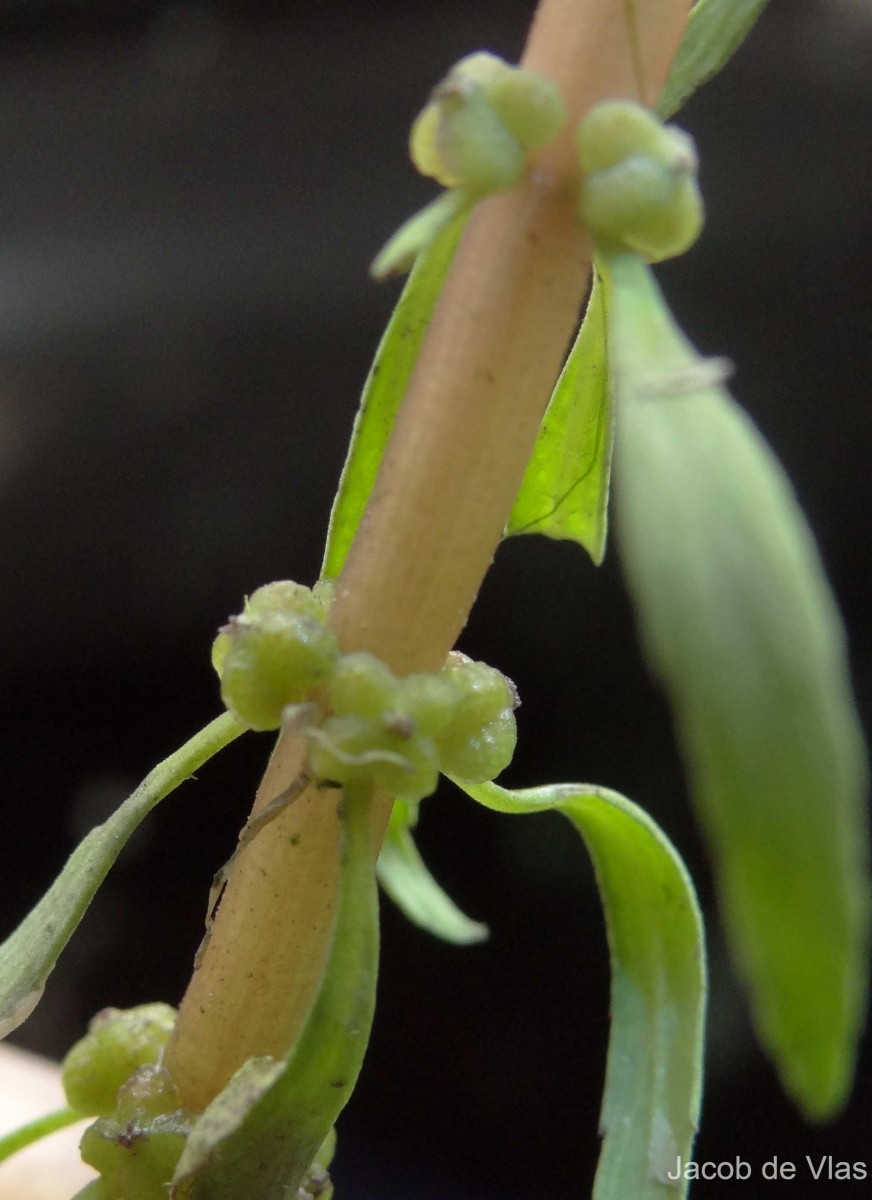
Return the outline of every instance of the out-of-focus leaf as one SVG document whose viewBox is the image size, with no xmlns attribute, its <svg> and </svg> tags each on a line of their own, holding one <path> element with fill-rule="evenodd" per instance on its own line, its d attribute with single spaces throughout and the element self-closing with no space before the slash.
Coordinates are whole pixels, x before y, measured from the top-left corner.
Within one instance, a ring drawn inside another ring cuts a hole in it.
<svg viewBox="0 0 872 1200">
<path fill-rule="evenodd" d="M 98 889 L 131 835 L 155 805 L 194 773 L 203 764 L 245 730 L 227 713 L 217 718 L 151 771 L 142 783 L 108 820 L 90 832 L 75 850 L 51 888 L 8 939 L 0 947 L 0 1037 L 5 1037 L 27 1019 L 41 997 L 47 978 Z"/>
<path fill-rule="evenodd" d="M 470 785 L 453 781 L 482 805 L 503 813 L 534 813 L 553 809 L 564 814 L 583 837 L 592 858 L 605 912 L 612 967 L 612 1023 L 601 1125 L 604 1142 L 595 1182 L 594 1200 L 672 1200 L 686 1193 L 686 1181 L 667 1178 L 676 1173 L 676 1162 L 690 1160 L 700 1101 L 706 983 L 703 927 L 693 887 L 679 856 L 660 829 L 645 812 L 615 792 L 593 786 L 568 784 L 509 791 L 494 784 Z"/>
<path fill-rule="evenodd" d="M 284 1200 L 295 1195 L 355 1085 L 367 1044 L 374 1007 L 378 954 L 378 901 L 369 831 L 370 788 L 348 785 L 342 803 L 342 859 L 333 942 L 321 985 L 296 1044 L 285 1059 L 252 1059 L 242 1067 L 194 1125 L 176 1170 L 170 1194 L 173 1200 L 233 1200 L 255 1196 L 260 1200 Z"/>
<path fill-rule="evenodd" d="M 610 351 L 617 390 L 616 502 L 620 548 L 647 655 L 668 691 L 701 817 L 711 841 L 724 915 L 734 954 L 750 990 L 759 1035 L 777 1064 L 787 1089 L 812 1118 L 830 1117 L 847 1097 L 865 1004 L 868 957 L 868 894 L 865 749 L 849 685 L 842 624 L 809 530 L 784 472 L 752 423 L 717 380 L 718 368 L 699 357 L 674 324 L 648 267 L 628 255 L 607 264 Z"/>
<path fill-rule="evenodd" d="M 391 275 L 403 273 L 409 270 L 421 253 L 429 247 L 441 231 L 458 216 L 469 212 L 474 200 L 460 191 L 452 189 L 441 193 L 436 199 L 411 217 L 394 233 L 373 262 L 370 272 L 375 279 L 382 280 Z"/>
<path fill-rule="evenodd" d="M 387 327 L 364 387 L 361 404 L 356 417 L 349 449 L 331 514 L 322 572 L 322 578 L 332 579 L 339 575 L 372 489 L 384 451 L 468 214 L 460 213 L 444 228 L 417 260 Z"/>
<path fill-rule="evenodd" d="M 683 39 L 656 106 L 658 114 L 665 119 L 674 114 L 696 89 L 716 75 L 726 64 L 743 42 L 766 6 L 768 0 L 699 0 L 692 9 Z"/>
<path fill-rule="evenodd" d="M 412 806 L 396 800 L 377 864 L 377 875 L 382 887 L 409 920 L 435 936 L 453 944 L 466 945 L 481 942 L 489 936 L 487 926 L 472 920 L 461 911 L 430 874 L 415 845 L 411 832 L 414 816 Z"/>
<path fill-rule="evenodd" d="M 606 326 L 602 285 L 596 280 L 580 331 L 548 405 L 532 456 L 506 530 L 506 534 L 540 533 L 556 539 L 572 539 L 584 547 L 597 565 L 602 561 L 606 542 L 608 493 L 613 436 L 609 382 L 606 369 Z"/>
</svg>

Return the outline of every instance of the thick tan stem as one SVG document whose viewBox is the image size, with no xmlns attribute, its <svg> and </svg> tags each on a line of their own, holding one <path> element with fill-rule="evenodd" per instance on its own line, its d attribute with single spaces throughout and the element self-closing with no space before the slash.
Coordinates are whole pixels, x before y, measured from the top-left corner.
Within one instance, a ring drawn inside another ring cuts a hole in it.
<svg viewBox="0 0 872 1200">
<path fill-rule="evenodd" d="M 681 38 L 690 0 L 541 0 L 522 62 L 558 82 L 570 113 L 564 133 L 540 154 L 522 186 L 481 203 L 472 214 L 417 365 L 367 510 L 338 585 L 331 619 L 344 650 L 371 649 L 400 673 L 438 668 L 462 628 L 501 537 L 589 282 L 590 248 L 574 217 L 575 158 L 572 135 L 580 115 L 604 97 L 655 99 Z M 186 996 L 168 1061 L 186 1103 L 200 1109 L 250 1054 L 284 1053 L 309 1005 L 329 944 L 337 869 L 338 824 L 330 795 L 311 792 L 258 835 L 234 869 L 209 942 Z M 255 802 L 257 810 L 287 787 L 300 768 L 303 750 L 292 738 L 280 741 Z M 373 839 L 377 846 L 390 810 L 387 798 L 375 809 Z"/>
<path fill-rule="evenodd" d="M 339 823 L 336 814 L 336 793 L 308 791 L 257 835 L 234 865 L 208 941 L 195 968 L 165 1060 L 177 1082 L 183 1104 L 198 1111 L 205 1107 L 248 1056 L 283 1054 L 294 1039 L 320 979 L 331 929 L 338 868 Z M 284 738 L 277 745 L 257 795 L 254 811 L 259 811 L 295 779 L 303 764 L 303 748 L 298 739 Z"/>
<path fill-rule="evenodd" d="M 589 282 L 590 248 L 574 216 L 576 161 L 572 137 L 580 115 L 605 96 L 636 96 L 636 59 L 657 91 L 666 74 L 686 19 L 687 0 L 646 0 L 639 8 L 635 54 L 625 21 L 625 6 L 612 0 L 544 0 L 535 21 L 523 62 L 559 83 L 570 114 L 563 135 L 540 155 L 524 186 L 481 203 L 473 213 L 418 362 L 371 499 L 339 585 L 332 619 L 343 646 L 372 650 L 400 673 L 437 668 L 461 631 L 502 534 Z"/>
</svg>

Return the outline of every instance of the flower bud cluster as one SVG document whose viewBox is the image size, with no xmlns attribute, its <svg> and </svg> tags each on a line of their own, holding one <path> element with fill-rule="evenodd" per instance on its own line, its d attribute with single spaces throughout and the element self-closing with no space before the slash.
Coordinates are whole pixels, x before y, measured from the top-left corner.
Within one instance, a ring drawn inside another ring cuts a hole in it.
<svg viewBox="0 0 872 1200">
<path fill-rule="evenodd" d="M 212 663 L 221 680 L 222 699 L 241 723 L 256 731 L 278 729 L 285 707 L 303 702 L 327 679 L 339 656 L 337 641 L 324 623 L 330 599 L 329 585 L 319 584 L 313 590 L 292 581 L 278 581 L 259 588 L 246 601 L 243 612 L 229 620 L 219 633 L 212 647 Z"/>
<path fill-rule="evenodd" d="M 649 262 L 657 262 L 683 253 L 698 239 L 705 215 L 697 181 L 698 162 L 693 139 L 676 127 L 662 124 L 653 113 L 636 103 L 609 100 L 590 110 L 577 131 L 577 146 L 583 178 L 579 199 L 579 215 L 602 250 L 609 252 L 632 251 Z"/>
<path fill-rule="evenodd" d="M 83 1114 L 98 1117 L 84 1132 L 80 1145 L 82 1160 L 96 1170 L 99 1176 L 80 1194 L 90 1200 L 167 1200 L 169 1184 L 198 1115 L 181 1107 L 178 1092 L 169 1071 L 160 1064 L 177 1016 L 176 1010 L 163 1003 L 151 1003 L 127 1010 L 105 1009 L 92 1019 L 87 1034 L 73 1046 L 62 1063 L 62 1081 L 68 1104 Z M 300 1187 L 298 1196 L 319 1196 L 329 1200 L 333 1193 L 328 1171 L 335 1146 L 335 1132 L 331 1129 Z"/>
<path fill-rule="evenodd" d="M 513 684 L 497 670 L 454 652 L 441 672 L 396 677 L 382 661 L 367 652 L 341 654 L 334 636 L 324 623 L 328 601 L 320 584 L 312 591 L 297 584 L 282 581 L 257 590 L 247 602 L 244 612 L 222 629 L 213 648 L 213 662 L 220 677 L 223 702 L 241 722 L 254 729 L 275 729 L 292 719 L 308 738 L 308 768 L 315 780 L 340 786 L 365 778 L 396 797 L 413 804 L 434 791 L 440 771 L 476 784 L 494 778 L 511 760 L 516 741 L 514 710 L 518 702 Z"/>
<path fill-rule="evenodd" d="M 457 189 L 477 198 L 513 186 L 522 176 L 528 154 L 553 140 L 565 120 L 565 109 L 557 86 L 550 80 L 528 69 L 512 66 L 488 52 L 479 52 L 461 59 L 437 87 L 410 130 L 410 154 L 420 173 L 434 178 L 446 188 Z"/>
<path fill-rule="evenodd" d="M 101 1200 L 163 1200 L 191 1127 L 194 1115 L 180 1108 L 179 1097 L 169 1074 L 159 1063 L 175 1022 L 175 1009 L 156 1002 L 128 1010 L 106 1009 L 94 1018 L 85 1037 L 72 1047 L 62 1065 L 62 1082 L 69 1105 L 98 1119 L 85 1130 L 81 1143 L 82 1159 L 100 1173 L 92 1189 Z"/>
<path fill-rule="evenodd" d="M 369 776 L 378 787 L 412 804 L 434 792 L 440 771 L 477 784 L 493 778 L 510 763 L 516 743 L 516 725 L 513 710 L 518 701 L 511 683 L 496 669 L 453 654 L 442 672 L 395 677 L 381 660 L 363 651 L 341 657 L 327 688 L 331 713 L 311 735 L 310 764 L 316 778 L 342 784 Z"/>
</svg>

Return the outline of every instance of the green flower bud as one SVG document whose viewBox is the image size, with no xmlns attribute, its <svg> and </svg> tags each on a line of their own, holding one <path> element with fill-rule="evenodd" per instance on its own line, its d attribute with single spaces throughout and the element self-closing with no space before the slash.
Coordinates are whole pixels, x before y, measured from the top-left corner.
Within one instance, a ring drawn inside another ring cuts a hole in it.
<svg viewBox="0 0 872 1200">
<path fill-rule="evenodd" d="M 692 140 L 679 129 L 662 125 L 650 111 L 629 102 L 609 101 L 592 109 L 579 128 L 577 138 L 580 165 L 584 173 L 578 212 L 600 248 L 607 252 L 632 251 L 651 263 L 683 253 L 697 240 L 703 224 L 704 210 L 696 179 L 698 161 Z"/>
<path fill-rule="evenodd" d="M 128 1010 L 106 1009 L 96 1015 L 90 1024 L 88 1034 L 73 1046 L 62 1063 L 62 1083 L 69 1105 L 85 1114 L 108 1115 L 115 1111 L 119 1089 L 139 1067 L 158 1061 L 173 1029 L 176 1013 L 169 1005 L 154 1002 Z"/>
<path fill-rule="evenodd" d="M 103 1178 L 97 1177 L 87 1184 L 84 1188 L 77 1192 L 73 1200 L 125 1200 L 116 1186 L 111 1185 Z"/>
<path fill-rule="evenodd" d="M 511 67 L 497 60 L 503 69 L 493 72 L 490 79 L 484 83 L 484 91 L 488 100 L 527 153 L 538 149 L 553 140 L 566 120 L 566 111 L 559 89 L 553 81 L 528 69 Z"/>
<path fill-rule="evenodd" d="M 445 731 L 453 720 L 462 697 L 461 689 L 444 672 L 439 674 L 417 673 L 408 676 L 399 681 L 400 686 L 397 707 L 399 711 L 409 716 L 414 721 L 416 729 L 422 734 L 435 736 Z"/>
<path fill-rule="evenodd" d="M 481 783 L 492 779 L 506 767 L 513 756 L 517 735 L 513 710 L 518 704 L 517 692 L 509 679 L 496 669 L 480 662 L 475 662 L 454 651 L 440 677 L 448 681 L 458 696 L 450 723 L 435 739 L 441 770 L 467 782 Z"/>
<path fill-rule="evenodd" d="M 328 699 L 333 712 L 339 715 L 358 715 L 366 717 L 377 717 L 397 705 L 401 684 L 384 662 L 368 652 L 359 652 L 340 656 L 328 683 Z"/>
<path fill-rule="evenodd" d="M 167 1184 L 171 1179 L 193 1122 L 193 1115 L 180 1109 L 178 1094 L 169 1072 L 161 1067 L 146 1065 L 137 1070 L 120 1088 L 114 1113 L 101 1118 L 85 1132 L 81 1145 L 83 1159 L 100 1172 L 106 1182 L 127 1200 L 166 1200 Z"/>
<path fill-rule="evenodd" d="M 135 1071 L 119 1089 L 114 1114 L 120 1122 L 132 1121 L 142 1124 L 157 1117 L 176 1112 L 180 1107 L 179 1097 L 171 1075 L 165 1068 L 152 1064 L 146 1064 Z"/>
<path fill-rule="evenodd" d="M 496 669 L 483 662 L 475 662 L 460 653 L 453 652 L 441 674 L 459 693 L 459 707 L 452 723 L 452 729 L 474 732 L 506 710 L 511 711 L 518 705 L 517 692 L 509 679 Z"/>
<path fill-rule="evenodd" d="M 516 720 L 512 711 L 506 709 L 474 733 L 470 734 L 454 727 L 436 741 L 441 771 L 469 783 L 482 783 L 492 780 L 508 766 L 514 754 L 517 738 Z"/>
<path fill-rule="evenodd" d="M 290 580 L 280 580 L 262 586 L 245 599 L 242 616 L 247 618 L 271 614 L 275 612 L 293 616 L 300 616 L 323 621 L 332 596 L 332 584 L 317 583 L 314 590 Z M 222 675 L 224 662 L 232 640 L 226 629 L 219 632 L 212 646 L 212 665 L 220 679 Z"/>
<path fill-rule="evenodd" d="M 222 629 L 217 635 L 213 643 L 211 650 L 211 662 L 214 669 L 220 680 L 222 675 L 226 656 L 231 644 L 231 638 L 229 634 Z"/>
<path fill-rule="evenodd" d="M 532 71 L 510 66 L 492 54 L 480 53 L 463 58 L 440 84 L 412 127 L 409 150 L 416 167 L 424 174 L 437 179 L 443 186 L 479 196 L 512 187 L 522 176 L 527 153 L 553 139 L 566 117 L 557 85 Z"/>
<path fill-rule="evenodd" d="M 659 161 L 664 162 L 664 150 L 668 158 L 668 128 L 648 109 L 631 101 L 613 100 L 600 103 L 590 110 L 580 125 L 577 134 L 577 145 L 581 169 L 586 175 L 615 166 L 631 155 L 645 155 Z"/>
<path fill-rule="evenodd" d="M 409 736 L 403 732 L 395 733 L 389 731 L 386 740 L 386 748 L 403 761 L 397 762 L 392 761 L 377 765 L 374 774 L 376 784 L 391 795 L 413 806 L 436 791 L 439 777 L 439 765 L 435 744 L 431 738 L 421 735 Z M 396 724 L 401 727 L 402 718 Z"/>
<path fill-rule="evenodd" d="M 417 673 L 400 679 L 394 676 L 386 664 L 367 651 L 341 655 L 328 684 L 328 700 L 335 715 L 353 715 L 411 722 L 414 732 L 433 735 L 447 728 L 453 717 L 461 692 L 443 675 Z"/>
<path fill-rule="evenodd" d="M 167 1200 L 168 1188 L 191 1127 L 190 1116 L 182 1111 L 158 1116 L 151 1120 L 141 1121 L 103 1116 L 85 1131 L 80 1144 L 82 1159 L 100 1173 L 107 1185 L 127 1200 Z"/>
<path fill-rule="evenodd" d="M 420 173 L 434 178 L 445 187 L 458 189 L 473 195 L 480 196 L 512 187 L 520 178 L 524 167 L 524 149 L 475 85 L 445 81 L 415 123 L 410 136 L 410 154 Z"/>
<path fill-rule="evenodd" d="M 258 616 L 276 613 L 319 619 L 323 616 L 322 606 L 309 587 L 290 580 L 279 580 L 259 587 L 248 599 L 244 609 L 247 615 Z"/>
<path fill-rule="evenodd" d="M 327 717 L 318 729 L 310 731 L 308 758 L 311 772 L 315 779 L 323 783 L 334 783 L 342 785 L 356 779 L 373 778 L 376 762 L 384 755 L 383 726 L 379 716 L 346 715 Z"/>
<path fill-rule="evenodd" d="M 309 764 L 314 777 L 320 781 L 344 784 L 354 780 L 371 779 L 376 786 L 409 803 L 416 803 L 437 789 L 439 767 L 434 744 L 431 738 L 416 734 L 413 721 L 401 715 L 388 713 L 384 716 L 343 715 L 330 717 L 319 728 L 310 733 Z"/>
<path fill-rule="evenodd" d="M 314 689 L 327 681 L 339 655 L 335 637 L 318 619 L 277 612 L 262 615 L 240 616 L 227 628 L 231 641 L 223 662 L 221 693 L 227 707 L 240 722 L 256 730 L 270 730 L 280 727 L 284 707 L 304 701 Z"/>
</svg>

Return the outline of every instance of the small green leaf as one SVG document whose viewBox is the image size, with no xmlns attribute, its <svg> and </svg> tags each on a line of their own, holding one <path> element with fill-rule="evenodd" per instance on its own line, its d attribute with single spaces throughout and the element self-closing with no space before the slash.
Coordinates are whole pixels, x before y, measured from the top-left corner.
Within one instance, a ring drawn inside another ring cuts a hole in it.
<svg viewBox="0 0 872 1200">
<path fill-rule="evenodd" d="M 620 548 L 646 651 L 671 700 L 696 802 L 711 841 L 724 915 L 734 955 L 749 986 L 760 1038 L 775 1059 L 788 1092 L 814 1118 L 830 1117 L 846 1099 L 865 1006 L 868 940 L 868 897 L 865 750 L 850 690 L 842 624 L 809 530 L 784 472 L 754 426 L 718 382 L 719 366 L 701 359 L 677 329 L 647 266 L 628 256 L 607 263 L 611 366 L 617 383 L 616 494 Z"/>
<path fill-rule="evenodd" d="M 584 547 L 597 565 L 603 560 L 607 527 L 607 509 L 613 430 L 609 383 L 606 368 L 606 323 L 603 289 L 596 278 L 581 329 L 557 383 L 542 422 L 537 441 L 507 527 L 506 534 L 540 533 L 552 538 L 574 540 Z"/>
<path fill-rule="evenodd" d="M 254 1059 L 246 1063 L 196 1122 L 177 1166 L 170 1197 L 188 1200 L 234 1200 L 255 1195 L 260 1200 L 284 1200 L 294 1196 L 353 1089 L 367 1044 L 374 1009 L 378 954 L 378 902 L 369 831 L 370 785 L 347 785 L 340 812 L 343 831 L 342 860 L 333 943 L 320 988 L 296 1044 L 284 1060 Z"/>
<path fill-rule="evenodd" d="M 612 1025 L 601 1124 L 604 1142 L 595 1183 L 594 1200 L 665 1200 L 686 1194 L 686 1181 L 669 1181 L 679 1156 L 683 1164 L 690 1159 L 700 1101 L 706 983 L 703 928 L 693 886 L 677 853 L 649 815 L 616 792 L 588 785 L 553 785 L 511 792 L 494 784 L 468 785 L 453 781 L 487 808 L 506 813 L 531 813 L 554 809 L 564 814 L 582 836 L 592 857 L 605 912 L 612 965 Z"/>
<path fill-rule="evenodd" d="M 696 89 L 716 75 L 736 52 L 765 8 L 768 0 L 699 0 L 692 9 L 683 39 L 656 106 L 659 115 L 665 119 L 675 113 Z"/>
<path fill-rule="evenodd" d="M 430 874 L 412 839 L 413 807 L 401 801 L 396 800 L 377 864 L 377 875 L 382 887 L 410 921 L 444 941 L 459 945 L 467 945 L 481 942 L 489 936 L 487 926 L 470 919 L 460 910 Z"/>
<path fill-rule="evenodd" d="M 383 280 L 393 275 L 401 274 L 410 270 L 419 256 L 430 247 L 442 231 L 459 216 L 467 215 L 475 200 L 462 191 L 452 189 L 443 192 L 421 210 L 412 215 L 391 237 L 375 258 L 370 269 L 370 274 L 377 280 Z"/>
<path fill-rule="evenodd" d="M 0 947 L 0 1038 L 7 1035 L 25 1021 L 41 998 L 46 980 L 100 885 L 131 835 L 154 806 L 194 773 L 205 762 L 244 731 L 228 713 L 217 718 L 151 771 L 144 781 L 107 821 L 90 832 L 75 850 L 51 888 L 8 939 Z"/>
<path fill-rule="evenodd" d="M 381 342 L 365 385 L 338 491 L 333 505 L 321 575 L 331 580 L 339 575 L 372 489 L 385 448 L 466 220 L 467 213 L 461 213 L 441 230 L 427 250 L 420 255 L 401 295 Z"/>
</svg>

